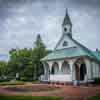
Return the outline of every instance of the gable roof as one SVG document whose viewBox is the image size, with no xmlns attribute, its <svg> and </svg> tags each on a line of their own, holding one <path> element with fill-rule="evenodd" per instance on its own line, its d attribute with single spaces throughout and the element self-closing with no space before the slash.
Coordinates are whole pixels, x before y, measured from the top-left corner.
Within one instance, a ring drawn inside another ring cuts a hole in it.
<svg viewBox="0 0 100 100">
<path fill-rule="evenodd" d="M 67 34 L 63 34 L 57 43 L 54 49 L 56 49 L 58 45 L 59 45 L 64 36 L 64 35 L 68 35 Z"/>
<path fill-rule="evenodd" d="M 51 53 L 47 55 L 47 56 L 42 59 L 43 61 L 48 60 L 61 59 L 65 58 L 69 58 L 83 56 L 87 56 L 96 60 L 99 61 L 100 59 L 98 59 L 98 57 L 90 50 L 75 40 L 73 38 L 69 37 L 73 42 L 77 44 L 77 47 L 73 47 L 67 48 L 56 50 L 56 49 Z"/>
</svg>

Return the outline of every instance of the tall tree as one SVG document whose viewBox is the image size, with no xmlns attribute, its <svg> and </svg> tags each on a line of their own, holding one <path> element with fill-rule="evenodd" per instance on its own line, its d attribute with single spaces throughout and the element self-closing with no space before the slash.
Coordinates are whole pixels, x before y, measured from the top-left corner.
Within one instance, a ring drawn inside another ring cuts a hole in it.
<svg viewBox="0 0 100 100">
<path fill-rule="evenodd" d="M 43 75 L 44 68 L 43 70 L 43 66 L 41 60 L 45 55 L 46 57 L 47 52 L 46 48 L 41 38 L 40 34 L 38 34 L 35 42 L 35 47 L 33 51 L 33 63 L 34 69 L 34 73 L 33 77 L 34 75 L 34 80 L 38 78 L 42 73 Z"/>
</svg>

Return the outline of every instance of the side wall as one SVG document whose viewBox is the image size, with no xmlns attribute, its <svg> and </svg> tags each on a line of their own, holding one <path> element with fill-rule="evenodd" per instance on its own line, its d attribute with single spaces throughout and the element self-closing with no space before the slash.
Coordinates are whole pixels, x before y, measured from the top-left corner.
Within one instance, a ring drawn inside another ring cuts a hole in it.
<svg viewBox="0 0 100 100">
<path fill-rule="evenodd" d="M 89 80 L 93 80 L 95 78 L 100 77 L 100 64 L 99 64 L 95 61 L 89 60 L 91 59 L 86 59 L 85 61 L 87 68 L 87 79 Z"/>
</svg>

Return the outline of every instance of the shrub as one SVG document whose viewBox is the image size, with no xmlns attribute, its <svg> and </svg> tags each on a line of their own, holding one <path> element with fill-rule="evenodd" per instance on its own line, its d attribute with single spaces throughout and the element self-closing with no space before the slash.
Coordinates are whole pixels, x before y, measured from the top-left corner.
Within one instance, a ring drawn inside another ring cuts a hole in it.
<svg viewBox="0 0 100 100">
<path fill-rule="evenodd" d="M 100 84 L 100 78 L 95 78 L 94 80 L 94 84 Z"/>
<path fill-rule="evenodd" d="M 23 81 L 27 82 L 27 81 L 31 82 L 32 80 L 32 78 L 31 77 L 27 78 L 29 77 L 21 77 L 21 79 L 19 80 Z"/>
<path fill-rule="evenodd" d="M 0 79 L 0 82 L 5 82 L 9 81 L 9 79 Z"/>
</svg>

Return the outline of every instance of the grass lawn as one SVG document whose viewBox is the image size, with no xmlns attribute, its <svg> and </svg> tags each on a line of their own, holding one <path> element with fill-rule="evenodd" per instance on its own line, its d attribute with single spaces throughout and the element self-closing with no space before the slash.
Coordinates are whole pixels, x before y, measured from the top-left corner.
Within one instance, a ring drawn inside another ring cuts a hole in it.
<svg viewBox="0 0 100 100">
<path fill-rule="evenodd" d="M 4 86 L 11 85 L 25 85 L 23 84 L 27 83 L 29 82 L 22 81 L 18 81 L 10 82 L 12 81 L 8 81 L 6 82 L 0 82 L 0 86 Z M 28 83 L 39 84 L 40 82 L 41 81 L 36 81 L 38 80 L 30 82 Z"/>
<path fill-rule="evenodd" d="M 38 96 L 0 96 L 0 100 L 61 100 L 61 97 L 52 97 L 46 96 L 48 97 Z"/>
<path fill-rule="evenodd" d="M 97 94 L 97 95 L 89 98 L 88 100 L 100 100 L 100 94 Z"/>
<path fill-rule="evenodd" d="M 11 85 L 24 85 L 26 83 L 22 81 L 17 81 L 13 82 L 7 81 L 9 82 L 0 82 L 0 86 Z"/>
</svg>

